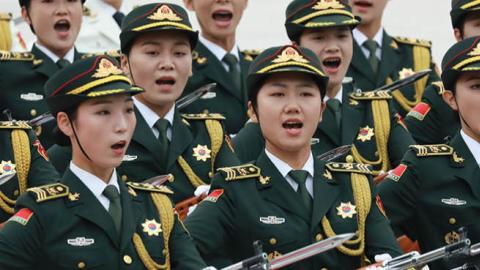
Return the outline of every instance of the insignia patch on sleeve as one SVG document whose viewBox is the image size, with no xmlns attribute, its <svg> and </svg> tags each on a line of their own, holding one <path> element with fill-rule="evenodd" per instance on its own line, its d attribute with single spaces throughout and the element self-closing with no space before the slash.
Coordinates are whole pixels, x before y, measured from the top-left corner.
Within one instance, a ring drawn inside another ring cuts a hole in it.
<svg viewBox="0 0 480 270">
<path fill-rule="evenodd" d="M 407 115 L 415 118 L 421 121 L 423 121 L 424 117 L 427 115 L 431 108 L 429 104 L 423 102 L 419 102 Z"/>
<path fill-rule="evenodd" d="M 394 169 L 389 172 L 387 178 L 388 178 L 394 181 L 399 181 L 399 180 L 402 176 L 406 170 L 407 168 L 408 167 L 404 164 L 400 164 Z"/>
<path fill-rule="evenodd" d="M 26 208 L 22 208 L 24 209 L 19 210 L 15 215 L 11 217 L 8 221 L 13 221 L 18 223 L 24 226 L 28 224 L 28 222 L 33 215 L 33 213 L 30 209 Z"/>
<path fill-rule="evenodd" d="M 204 201 L 217 202 L 217 201 L 224 192 L 224 190 L 222 189 L 214 189 L 204 200 Z"/>
</svg>

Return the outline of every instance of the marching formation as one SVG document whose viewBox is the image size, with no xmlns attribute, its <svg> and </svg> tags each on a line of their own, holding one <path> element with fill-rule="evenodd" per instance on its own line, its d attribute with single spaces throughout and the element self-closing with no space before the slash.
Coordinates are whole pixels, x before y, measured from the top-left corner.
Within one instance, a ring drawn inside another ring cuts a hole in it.
<svg viewBox="0 0 480 270">
<path fill-rule="evenodd" d="M 12 27 L 12 15 L 0 15 L 0 269 L 166 269 L 170 270 L 259 269 L 480 269 L 480 172 L 480 0 L 452 0 L 450 16 L 456 41 L 445 53 L 440 67 L 431 60 L 431 41 L 390 35 L 381 24 L 388 0 L 292 0 L 285 11 L 285 31 L 291 42 L 257 50 L 240 50 L 235 34 L 249 0 L 185 0 L 178 4 L 158 2 L 136 6 L 121 0 L 19 0 L 21 15 L 37 38 L 30 49 Z M 194 12 L 201 29 L 193 29 L 187 10 Z"/>
</svg>

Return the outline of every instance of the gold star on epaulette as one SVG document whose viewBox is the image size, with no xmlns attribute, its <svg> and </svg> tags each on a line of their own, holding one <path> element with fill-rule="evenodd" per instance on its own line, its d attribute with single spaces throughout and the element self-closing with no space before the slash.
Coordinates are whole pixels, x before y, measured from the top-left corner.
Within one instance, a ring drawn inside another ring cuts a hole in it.
<svg viewBox="0 0 480 270">
<path fill-rule="evenodd" d="M 324 174 L 323 175 L 326 179 L 331 180 L 333 179 L 331 172 L 329 170 L 325 170 Z"/>
<path fill-rule="evenodd" d="M 452 157 L 454 161 L 454 162 L 458 163 L 462 163 L 464 162 L 464 158 L 460 156 L 455 152 L 453 152 L 453 157 Z"/>
</svg>

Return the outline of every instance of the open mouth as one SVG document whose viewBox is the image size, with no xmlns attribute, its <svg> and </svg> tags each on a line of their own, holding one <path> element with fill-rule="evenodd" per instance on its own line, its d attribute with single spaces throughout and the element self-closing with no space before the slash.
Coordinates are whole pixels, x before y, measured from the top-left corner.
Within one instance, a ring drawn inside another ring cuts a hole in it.
<svg viewBox="0 0 480 270">
<path fill-rule="evenodd" d="M 233 17 L 233 13 L 229 11 L 221 10 L 213 13 L 212 18 L 217 21 L 226 22 L 230 21 Z"/>
<path fill-rule="evenodd" d="M 126 141 L 122 140 L 123 141 L 120 141 L 112 145 L 111 148 L 114 150 L 123 150 L 121 149 L 125 148 L 126 144 Z"/>
<path fill-rule="evenodd" d="M 322 61 L 322 63 L 325 68 L 332 69 L 336 69 L 340 66 L 341 62 L 341 59 L 338 57 L 329 57 Z"/>
<path fill-rule="evenodd" d="M 372 7 L 374 5 L 369 1 L 355 1 L 354 4 L 356 6 L 364 8 Z"/>
<path fill-rule="evenodd" d="M 65 32 L 69 31 L 70 27 L 71 27 L 70 22 L 64 19 L 57 21 L 54 26 L 54 29 L 57 31 L 61 32 Z"/>
<path fill-rule="evenodd" d="M 298 121 L 287 121 L 282 124 L 283 128 L 288 129 L 299 129 L 303 127 L 303 123 Z"/>
<path fill-rule="evenodd" d="M 163 77 L 161 78 L 156 80 L 156 84 L 159 85 L 167 85 L 171 86 L 175 84 L 176 81 L 175 80 L 173 77 Z"/>
</svg>

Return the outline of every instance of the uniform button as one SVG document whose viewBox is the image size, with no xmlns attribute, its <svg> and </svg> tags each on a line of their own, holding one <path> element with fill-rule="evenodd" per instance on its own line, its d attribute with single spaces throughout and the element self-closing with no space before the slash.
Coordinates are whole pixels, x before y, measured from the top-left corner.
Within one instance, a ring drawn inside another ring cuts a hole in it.
<svg viewBox="0 0 480 270">
<path fill-rule="evenodd" d="M 205 114 L 209 114 L 209 110 L 208 109 L 204 109 L 203 112 Z"/>
<path fill-rule="evenodd" d="M 323 238 L 323 237 L 319 232 L 315 237 L 315 239 L 317 242 L 322 240 Z"/>
<path fill-rule="evenodd" d="M 83 262 L 79 262 L 77 265 L 79 269 L 82 269 L 86 267 L 86 264 Z"/>
<path fill-rule="evenodd" d="M 354 159 L 352 155 L 347 155 L 346 158 L 346 162 L 351 163 L 353 163 Z"/>
<path fill-rule="evenodd" d="M 37 111 L 35 109 L 31 109 L 30 111 L 30 115 L 34 117 L 37 115 Z"/>
<path fill-rule="evenodd" d="M 324 267 L 325 268 L 321 268 L 321 270 L 328 270 L 328 269 Z"/>
<path fill-rule="evenodd" d="M 449 223 L 452 225 L 454 225 L 456 223 L 456 219 L 452 217 L 452 218 L 449 219 Z"/>
<path fill-rule="evenodd" d="M 121 177 L 122 181 L 127 181 L 128 179 L 127 175 L 122 175 Z"/>
<path fill-rule="evenodd" d="M 208 174 L 209 178 L 213 178 L 214 177 L 214 173 L 210 172 Z"/>
<path fill-rule="evenodd" d="M 164 250 L 163 248 L 162 253 L 165 257 L 167 254 L 167 250 L 165 249 Z"/>
<path fill-rule="evenodd" d="M 15 196 L 19 196 L 19 190 L 14 190 L 13 195 Z"/>
<path fill-rule="evenodd" d="M 275 238 L 271 238 L 269 241 L 270 244 L 272 245 L 276 245 L 277 241 Z"/>
<path fill-rule="evenodd" d="M 123 260 L 126 264 L 130 265 L 132 263 L 132 259 L 129 255 L 125 255 L 123 256 Z"/>
</svg>

